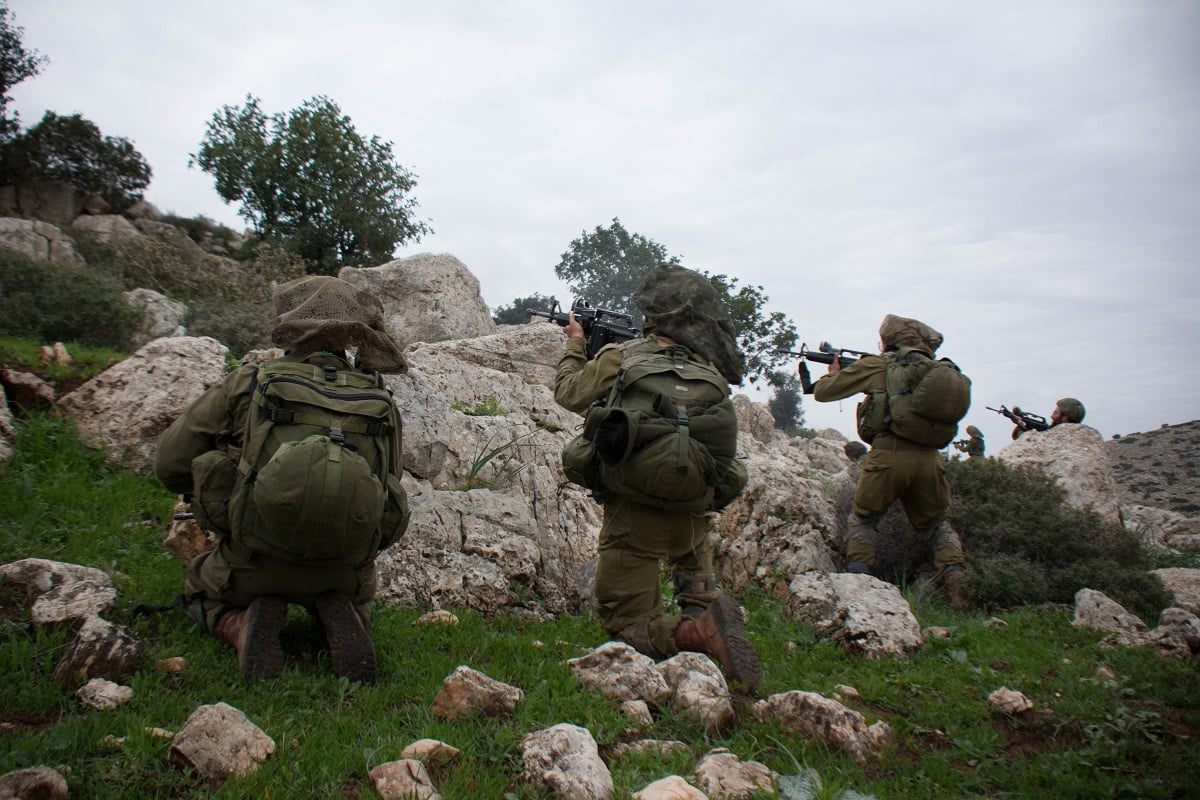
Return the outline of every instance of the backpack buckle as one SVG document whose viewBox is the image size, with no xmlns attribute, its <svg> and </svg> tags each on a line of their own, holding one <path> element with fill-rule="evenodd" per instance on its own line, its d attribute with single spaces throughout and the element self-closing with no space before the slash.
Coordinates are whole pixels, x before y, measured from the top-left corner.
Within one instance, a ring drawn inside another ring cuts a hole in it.
<svg viewBox="0 0 1200 800">
<path fill-rule="evenodd" d="M 334 442 L 345 447 L 346 443 L 346 438 L 343 430 L 339 427 L 330 427 L 328 437 Z"/>
</svg>

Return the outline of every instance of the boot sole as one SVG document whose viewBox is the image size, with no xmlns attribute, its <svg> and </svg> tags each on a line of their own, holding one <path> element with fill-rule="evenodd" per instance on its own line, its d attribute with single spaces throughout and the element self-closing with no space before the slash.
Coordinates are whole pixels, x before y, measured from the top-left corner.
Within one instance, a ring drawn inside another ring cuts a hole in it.
<svg viewBox="0 0 1200 800">
<path fill-rule="evenodd" d="M 239 656 L 239 665 L 244 676 L 251 678 L 272 679 L 279 677 L 284 667 L 285 657 L 280 638 L 287 614 L 287 603 L 279 596 L 261 596 L 255 598 L 249 606 Z"/>
<path fill-rule="evenodd" d="M 327 593 L 317 598 L 315 609 L 325 631 L 326 637 L 331 649 L 331 661 L 335 672 L 351 681 L 374 682 L 377 671 L 375 652 L 372 641 L 361 620 L 348 598 L 342 593 Z"/>
<path fill-rule="evenodd" d="M 730 596 L 723 595 L 711 607 L 713 618 L 723 639 L 729 661 L 728 670 L 732 678 L 741 682 L 751 689 L 755 688 L 761 676 L 761 669 L 758 657 L 745 635 L 743 619 L 740 609 Z"/>
</svg>

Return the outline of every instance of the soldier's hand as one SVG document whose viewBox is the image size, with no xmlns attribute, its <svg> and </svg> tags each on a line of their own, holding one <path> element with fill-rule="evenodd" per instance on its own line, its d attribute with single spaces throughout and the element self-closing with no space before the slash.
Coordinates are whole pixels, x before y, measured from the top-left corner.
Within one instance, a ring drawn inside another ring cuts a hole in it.
<svg viewBox="0 0 1200 800">
<path fill-rule="evenodd" d="M 568 325 L 564 326 L 564 334 L 569 338 L 585 338 L 583 327 L 576 319 L 572 311 L 569 315 Z"/>
</svg>

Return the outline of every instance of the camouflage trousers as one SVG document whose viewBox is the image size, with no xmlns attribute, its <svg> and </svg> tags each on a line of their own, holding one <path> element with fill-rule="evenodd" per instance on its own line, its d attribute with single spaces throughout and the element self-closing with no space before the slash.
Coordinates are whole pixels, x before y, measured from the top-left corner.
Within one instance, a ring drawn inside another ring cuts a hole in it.
<svg viewBox="0 0 1200 800">
<path fill-rule="evenodd" d="M 279 595 L 289 602 L 313 608 L 318 595 L 335 590 L 342 591 L 349 597 L 364 620 L 370 621 L 370 604 L 376 593 L 377 585 L 374 561 L 361 568 L 334 566 L 305 566 L 266 558 L 227 538 L 221 540 L 217 548 L 194 558 L 190 563 L 184 589 L 186 612 L 211 634 L 218 618 L 228 611 L 248 607 L 255 597 L 263 595 Z"/>
<path fill-rule="evenodd" d="M 600 623 L 610 635 L 655 658 L 662 658 L 678 653 L 673 634 L 685 614 L 664 614 L 659 575 L 662 562 L 672 565 L 677 605 L 689 616 L 697 616 L 719 597 L 713 566 L 713 546 L 708 515 L 663 511 L 616 497 L 604 505 L 604 520 L 599 539 L 599 556 L 595 579 L 595 597 Z"/>
<path fill-rule="evenodd" d="M 945 475 L 945 461 L 936 449 L 912 444 L 891 436 L 877 437 L 871 451 L 862 459 L 862 471 L 857 485 L 848 527 L 846 554 L 848 561 L 874 566 L 876 550 L 877 524 L 892 503 L 899 499 L 912 526 L 928 540 L 933 550 L 935 564 L 939 569 L 952 564 L 962 564 L 964 559 L 960 538 L 945 519 L 950 500 L 950 488 Z"/>
</svg>

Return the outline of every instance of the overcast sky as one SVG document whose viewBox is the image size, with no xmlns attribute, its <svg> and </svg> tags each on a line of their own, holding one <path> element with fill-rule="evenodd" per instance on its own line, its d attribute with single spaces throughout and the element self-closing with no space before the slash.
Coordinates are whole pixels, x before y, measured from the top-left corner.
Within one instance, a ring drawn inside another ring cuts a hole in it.
<svg viewBox="0 0 1200 800">
<path fill-rule="evenodd" d="M 145 197 L 166 213 L 207 216 L 241 230 L 236 207 L 223 205 L 209 176 L 187 166 L 214 111 L 255 95 L 267 113 L 286 112 L 318 94 L 335 100 L 362 134 L 392 141 L 397 162 L 417 175 L 418 214 L 436 233 L 396 254 L 451 253 L 472 269 L 491 308 L 535 292 L 570 299 L 553 269 L 572 240 L 618 217 L 626 228 L 660 243 L 687 265 L 763 287 L 770 307 L 794 318 L 802 339 L 871 351 L 885 313 L 918 317 L 945 334 L 943 351 L 975 379 L 970 421 L 984 430 L 992 454 L 1007 442 L 1011 426 L 984 406 L 1015 405 L 1047 417 L 1060 396 L 1078 396 L 1104 438 L 1200 419 L 1200 360 L 1196 354 L 1200 268 L 1200 3 L 1190 0 L 796 2 L 598 1 L 480 2 L 277 0 L 188 4 L 127 0 L 8 0 L 26 44 L 49 59 L 41 74 L 12 90 L 23 124 L 34 125 L 46 110 L 86 116 L 106 134 L 131 139 L 155 172 Z M 854 435 L 854 400 L 822 405 L 806 399 L 807 423 Z"/>
</svg>

